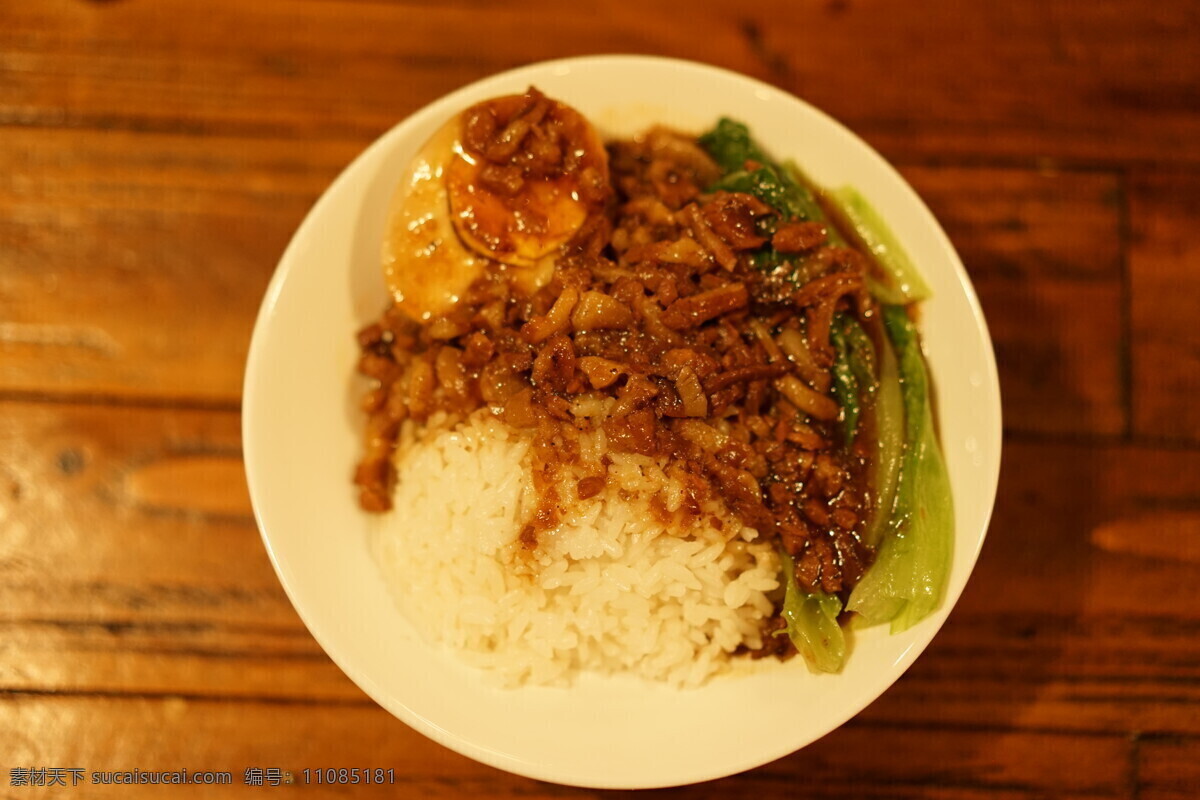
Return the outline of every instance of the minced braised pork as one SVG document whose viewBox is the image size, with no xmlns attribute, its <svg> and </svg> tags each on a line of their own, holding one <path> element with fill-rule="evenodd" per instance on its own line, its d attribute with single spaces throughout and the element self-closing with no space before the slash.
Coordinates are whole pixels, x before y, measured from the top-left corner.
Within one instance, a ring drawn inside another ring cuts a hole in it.
<svg viewBox="0 0 1200 800">
<path fill-rule="evenodd" d="M 530 297 L 514 291 L 503 270 L 489 270 L 446 316 L 419 325 L 394 306 L 359 334 L 360 372 L 378 382 L 362 401 L 368 416 L 365 454 L 355 476 L 363 509 L 382 512 L 390 508 L 394 474 L 391 457 L 402 421 L 424 422 L 437 410 L 460 416 L 486 406 L 512 426 L 534 429 L 533 471 L 541 502 L 520 541 L 534 549 L 540 532 L 558 524 L 563 499 L 556 496 L 556 469 L 578 458 L 577 430 L 590 422 L 572 416 L 572 403 L 586 394 L 614 399 L 603 426 L 610 448 L 664 458 L 691 490 L 684 508 L 698 514 L 704 499 L 717 496 L 741 519 L 793 555 L 801 589 L 847 595 L 874 555 L 859 537 L 872 509 L 866 487 L 869 435 L 849 450 L 840 444 L 836 427 L 840 409 L 830 390 L 834 356 L 828 333 L 836 310 L 874 314 L 864 283 L 862 255 L 828 243 L 823 224 L 779 219 L 775 211 L 750 194 L 705 191 L 720 171 L 693 139 L 656 129 L 639 139 L 609 146 L 611 181 L 608 213 L 592 217 L 558 257 L 552 280 Z M 511 131 L 470 126 L 475 148 L 497 154 L 496 181 L 518 182 L 522 161 L 507 158 Z M 748 255 L 769 240 L 778 252 L 803 255 L 803 283 L 795 270 L 757 266 Z M 579 480 L 578 497 L 594 496 L 605 487 L 603 473 Z"/>
</svg>

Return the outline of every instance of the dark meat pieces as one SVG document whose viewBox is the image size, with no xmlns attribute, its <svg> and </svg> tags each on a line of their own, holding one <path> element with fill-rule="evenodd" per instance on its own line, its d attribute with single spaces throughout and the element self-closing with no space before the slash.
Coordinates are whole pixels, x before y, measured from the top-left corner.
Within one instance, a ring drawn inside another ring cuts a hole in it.
<svg viewBox="0 0 1200 800">
<path fill-rule="evenodd" d="M 355 476 L 364 509 L 387 510 L 395 477 L 390 462 L 400 426 L 408 418 L 420 423 L 439 410 L 457 418 L 485 405 L 515 427 L 533 430 L 539 509 L 521 537 L 523 547 L 536 548 L 539 535 L 561 518 L 556 471 L 578 458 L 578 428 L 601 424 L 610 448 L 664 459 L 690 486 L 687 507 L 698 515 L 706 498 L 719 499 L 742 520 L 794 557 L 798 582 L 803 589 L 846 595 L 874 556 L 858 535 L 871 514 L 867 460 L 861 453 L 837 447 L 839 408 L 830 391 L 830 325 L 836 311 L 872 314 L 858 254 L 830 245 L 824 224 L 779 218 L 770 207 L 749 194 L 704 191 L 719 175 L 716 167 L 691 139 L 658 129 L 639 141 L 611 144 L 609 152 L 615 202 L 563 250 L 550 283 L 531 295 L 518 294 L 497 269 L 476 283 L 448 317 L 418 325 L 393 309 L 359 333 L 360 372 L 374 381 L 362 404 L 369 417 L 364 458 Z M 481 111 L 467 119 L 467 144 L 490 162 L 486 177 L 496 191 L 517 191 L 528 177 L 571 167 L 539 94 L 531 91 L 505 123 Z M 612 398 L 608 418 L 592 423 L 572 416 L 572 404 L 584 394 Z M 769 241 L 776 252 L 800 260 L 763 272 L 751 256 Z M 575 494 L 585 500 L 602 492 L 606 477 L 593 474 L 578 481 Z M 787 638 L 766 631 L 762 655 L 787 651 Z"/>
</svg>

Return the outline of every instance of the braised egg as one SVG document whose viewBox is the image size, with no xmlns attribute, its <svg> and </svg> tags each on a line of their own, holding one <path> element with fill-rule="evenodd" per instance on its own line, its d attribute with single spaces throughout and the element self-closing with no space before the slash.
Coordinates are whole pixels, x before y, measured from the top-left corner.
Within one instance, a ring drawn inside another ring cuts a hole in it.
<svg viewBox="0 0 1200 800">
<path fill-rule="evenodd" d="M 590 216 L 604 212 L 609 192 L 607 153 L 596 131 L 578 111 L 531 88 L 524 94 L 495 98 L 470 107 L 447 122 L 421 149 L 393 195 L 381 254 L 385 281 L 397 305 L 414 319 L 425 320 L 449 312 L 471 285 L 489 270 L 502 271 L 518 291 L 528 295 L 549 281 L 557 254 L 578 233 Z"/>
</svg>

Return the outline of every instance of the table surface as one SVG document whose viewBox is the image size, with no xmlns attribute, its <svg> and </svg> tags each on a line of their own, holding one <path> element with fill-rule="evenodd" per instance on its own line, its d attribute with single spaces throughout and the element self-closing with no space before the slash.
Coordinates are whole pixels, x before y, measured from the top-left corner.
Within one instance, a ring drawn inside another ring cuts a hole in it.
<svg viewBox="0 0 1200 800">
<path fill-rule="evenodd" d="M 995 341 L 1004 395 L 1004 462 L 994 520 L 975 575 L 940 636 L 893 689 L 847 724 L 804 750 L 746 774 L 662 794 L 681 797 L 756 796 L 935 798 L 1191 798 L 1200 796 L 1200 243 L 1200 6 L 1191 0 L 991 3 L 861 0 L 660 3 L 331 0 L 110 0 L 0 0 L 0 769 L 0 797 L 50 796 L 54 790 L 15 786 L 19 769 L 86 770 L 72 797 L 137 797 L 126 788 L 89 785 L 92 770 L 231 770 L 235 789 L 146 790 L 148 794 L 222 797 L 243 792 L 245 768 L 392 767 L 402 796 L 563 798 L 606 794 L 540 783 L 482 766 L 426 740 L 375 705 L 327 659 L 293 611 L 270 565 L 253 521 L 240 458 L 239 403 L 248 340 L 263 290 L 293 230 L 329 182 L 366 144 L 416 108 L 474 79 L 535 60 L 604 52 L 652 53 L 704 61 L 759 77 L 806 99 L 849 125 L 898 167 L 941 219 L 977 286 Z M 344 787 L 311 786 L 305 796 L 354 794 Z M 359 787 L 369 797 L 398 792 Z"/>
</svg>

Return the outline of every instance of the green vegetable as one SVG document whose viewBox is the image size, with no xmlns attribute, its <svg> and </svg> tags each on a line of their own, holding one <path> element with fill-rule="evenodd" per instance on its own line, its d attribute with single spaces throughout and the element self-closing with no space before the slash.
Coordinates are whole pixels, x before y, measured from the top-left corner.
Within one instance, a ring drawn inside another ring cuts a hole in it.
<svg viewBox="0 0 1200 800">
<path fill-rule="evenodd" d="M 720 167 L 724 174 L 744 169 L 745 161 L 751 160 L 765 165 L 769 160 L 753 140 L 746 125 L 728 118 L 721 118 L 713 130 L 701 135 L 698 141 Z"/>
<path fill-rule="evenodd" d="M 870 275 L 866 275 L 866 283 L 869 293 L 879 302 L 886 305 L 905 305 L 908 301 L 903 293 L 887 284 L 881 282 Z"/>
<path fill-rule="evenodd" d="M 893 521 L 893 513 L 904 451 L 905 421 L 903 396 L 900 384 L 899 367 L 891 344 L 884 335 L 878 352 L 879 374 L 874 409 L 876 433 L 876 450 L 871 473 L 871 484 L 875 493 L 876 510 L 865 531 L 865 543 L 873 547 L 877 547 L 884 532 Z"/>
<path fill-rule="evenodd" d="M 784 163 L 780 173 L 793 198 L 794 216 L 798 219 L 808 221 L 825 221 L 825 215 L 811 190 L 794 163 L 789 161 Z M 834 226 L 827 225 L 827 232 L 832 244 L 838 244 L 842 242 L 841 238 Z"/>
<path fill-rule="evenodd" d="M 786 161 L 784 166 L 793 182 L 804 189 L 805 195 L 809 200 L 809 220 L 826 222 L 827 241 L 830 245 L 842 247 L 847 246 L 846 240 L 839 230 L 837 225 L 830 222 L 818 199 L 822 193 L 794 161 Z"/>
<path fill-rule="evenodd" d="M 778 211 L 783 218 L 805 220 L 820 219 L 813 216 L 813 209 L 796 186 L 785 181 L 782 173 L 774 166 L 763 166 L 751 171 L 739 170 L 727 174 L 710 187 L 710 191 L 723 190 L 731 192 L 740 192 L 753 195 Z"/>
<path fill-rule="evenodd" d="M 873 396 L 877 389 L 877 381 L 875 376 L 876 364 L 875 348 L 869 337 L 854 317 L 846 315 L 843 322 L 844 334 L 849 345 L 850 365 L 860 386 L 863 390 L 863 397 Z"/>
<path fill-rule="evenodd" d="M 843 187 L 832 192 L 830 197 L 838 204 L 838 210 L 866 250 L 873 255 L 876 262 L 888 276 L 892 283 L 891 289 L 898 293 L 905 304 L 926 299 L 932 294 L 930 289 L 888 227 L 874 209 L 854 187 Z M 881 298 L 890 303 L 896 298 L 894 294 L 888 298 Z"/>
<path fill-rule="evenodd" d="M 904 408 L 905 448 L 891 524 L 878 550 L 875 563 L 852 592 L 848 606 L 870 625 L 890 621 L 893 634 L 907 629 L 931 613 L 941 602 L 950 565 L 954 521 L 948 474 L 936 439 L 931 410 L 927 375 L 915 327 L 903 307 L 887 306 L 882 311 L 888 335 L 896 349 Z"/>
<path fill-rule="evenodd" d="M 841 419 L 844 443 L 848 446 L 853 443 L 857 432 L 858 421 L 863 407 L 876 392 L 875 363 L 874 346 L 859 324 L 852 316 L 839 312 L 835 317 L 831 332 L 831 339 L 835 352 L 835 361 L 832 372 L 834 393 L 842 409 Z"/>
<path fill-rule="evenodd" d="M 809 593 L 802 591 L 796 582 L 794 561 L 786 552 L 780 551 L 786 585 L 782 614 L 787 626 L 786 632 L 812 671 L 835 673 L 842 669 L 846 656 L 846 640 L 844 631 L 837 621 L 842 608 L 841 600 L 835 595 Z"/>
<path fill-rule="evenodd" d="M 793 264 L 792 260 L 770 247 L 766 246 L 750 254 L 750 260 L 755 269 L 768 274 L 785 267 L 792 271 Z"/>
<path fill-rule="evenodd" d="M 744 124 L 723 117 L 714 129 L 699 137 L 699 143 L 713 158 L 722 169 L 723 177 L 710 187 L 710 191 L 721 190 L 751 194 L 771 206 L 785 219 L 796 219 L 804 221 L 821 221 L 823 214 L 807 187 L 798 180 L 793 170 L 782 166 L 768 157 L 750 137 L 749 129 Z M 746 169 L 747 160 L 759 165 L 752 169 Z"/>
<path fill-rule="evenodd" d="M 848 446 L 853 442 L 857 429 L 858 419 L 861 411 L 859 394 L 860 386 L 856 375 L 850 365 L 849 346 L 842 326 L 836 323 L 831 327 L 830 338 L 835 354 L 835 360 L 832 369 L 832 388 L 841 410 L 840 418 L 844 443 Z"/>
</svg>

